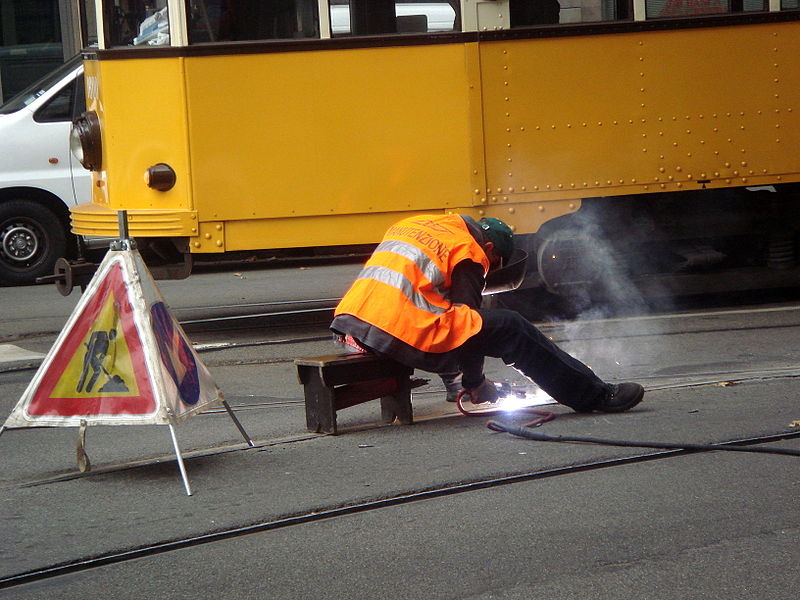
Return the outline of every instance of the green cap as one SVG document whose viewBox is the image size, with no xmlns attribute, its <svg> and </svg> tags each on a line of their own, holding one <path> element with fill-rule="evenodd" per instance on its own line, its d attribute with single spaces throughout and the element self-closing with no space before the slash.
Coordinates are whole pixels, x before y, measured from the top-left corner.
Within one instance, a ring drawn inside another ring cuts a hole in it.
<svg viewBox="0 0 800 600">
<path fill-rule="evenodd" d="M 495 247 L 503 258 L 504 263 L 508 263 L 514 249 L 513 233 L 510 227 L 504 222 L 496 218 L 490 217 L 483 217 L 478 223 L 488 240 L 494 243 Z"/>
</svg>

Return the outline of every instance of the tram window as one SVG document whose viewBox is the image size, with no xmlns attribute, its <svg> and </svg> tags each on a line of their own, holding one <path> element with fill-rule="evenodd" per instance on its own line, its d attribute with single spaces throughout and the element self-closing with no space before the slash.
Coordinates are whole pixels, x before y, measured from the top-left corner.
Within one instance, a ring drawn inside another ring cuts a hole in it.
<svg viewBox="0 0 800 600">
<path fill-rule="evenodd" d="M 781 0 L 781 10 L 787 10 L 800 8 L 800 0 Z"/>
<path fill-rule="evenodd" d="M 189 41 L 193 44 L 200 43 L 230 41 L 246 41 L 280 39 L 319 38 L 318 0 L 189 0 Z"/>
<path fill-rule="evenodd" d="M 436 2 L 413 0 L 330 0 L 331 31 L 333 37 L 414 33 L 431 33 L 460 31 L 460 0 L 452 0 L 441 2 Z"/>
<path fill-rule="evenodd" d="M 81 42 L 82 46 L 87 47 L 97 45 L 98 41 L 96 17 L 95 0 L 80 0 L 79 5 L 79 15 L 81 31 Z"/>
<path fill-rule="evenodd" d="M 684 17 L 701 16 L 711 14 L 768 11 L 768 0 L 646 0 L 646 14 L 648 18 Z"/>
<path fill-rule="evenodd" d="M 727 13 L 731 11 L 731 2 L 728 0 L 646 0 L 646 14 L 648 18 L 679 17 L 700 16 L 710 14 L 714 14 Z"/>
<path fill-rule="evenodd" d="M 540 25 L 626 20 L 629 13 L 627 0 L 510 0 L 510 16 L 512 28 Z"/>
<path fill-rule="evenodd" d="M 112 47 L 125 46 L 158 46 L 169 45 L 169 24 L 167 4 L 167 0 L 107 0 L 104 4 L 104 17 L 107 25 L 108 45 Z"/>
</svg>

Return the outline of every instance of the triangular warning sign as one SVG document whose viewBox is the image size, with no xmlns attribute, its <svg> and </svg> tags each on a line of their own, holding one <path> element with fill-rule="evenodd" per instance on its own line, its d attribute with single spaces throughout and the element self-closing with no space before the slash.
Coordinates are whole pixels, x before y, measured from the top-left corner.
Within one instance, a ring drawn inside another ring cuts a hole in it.
<svg viewBox="0 0 800 600">
<path fill-rule="evenodd" d="M 178 422 L 213 403 L 222 400 L 222 396 L 207 369 L 195 352 L 182 329 L 171 313 L 138 252 L 134 250 L 112 251 L 108 253 L 61 333 L 4 426 L 8 428 L 39 426 L 76 426 L 82 424 L 170 424 Z"/>
</svg>

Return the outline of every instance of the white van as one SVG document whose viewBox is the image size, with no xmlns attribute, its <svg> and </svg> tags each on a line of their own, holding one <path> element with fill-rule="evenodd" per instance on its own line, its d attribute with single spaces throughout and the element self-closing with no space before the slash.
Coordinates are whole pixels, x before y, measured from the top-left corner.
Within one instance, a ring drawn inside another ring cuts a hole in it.
<svg viewBox="0 0 800 600">
<path fill-rule="evenodd" d="M 0 106 L 0 285 L 18 285 L 34 283 L 37 277 L 53 274 L 54 262 L 60 257 L 74 255 L 75 241 L 69 230 L 69 206 L 90 201 L 91 176 L 72 155 L 69 149 L 69 135 L 72 120 L 85 110 L 83 70 L 80 56 L 77 56 Z"/>
<path fill-rule="evenodd" d="M 395 14 L 397 18 L 398 33 L 425 33 L 454 31 L 455 11 L 448 2 L 406 2 L 395 3 Z M 350 34 L 350 10 L 349 3 L 337 3 L 331 2 L 330 9 L 332 35 L 336 37 Z"/>
</svg>

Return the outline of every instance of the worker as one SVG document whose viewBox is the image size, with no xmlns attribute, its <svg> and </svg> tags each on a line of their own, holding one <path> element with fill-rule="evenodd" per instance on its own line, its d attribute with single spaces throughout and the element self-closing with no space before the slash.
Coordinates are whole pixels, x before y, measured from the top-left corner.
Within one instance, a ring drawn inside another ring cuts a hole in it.
<svg viewBox="0 0 800 600">
<path fill-rule="evenodd" d="M 474 405 L 498 400 L 497 387 L 483 375 L 484 356 L 499 357 L 529 378 L 554 399 L 578 412 L 622 412 L 641 402 L 645 390 L 637 383 L 609 384 L 600 379 L 591 369 L 561 349 L 518 313 L 503 309 L 481 309 L 481 299 L 487 273 L 508 263 L 514 248 L 513 233 L 507 224 L 495 218 L 474 219 L 464 215 L 415 215 L 391 226 L 337 307 L 331 327 L 338 340 L 359 351 L 370 351 L 416 369 L 443 374 L 450 400 L 455 400 L 458 386 Z"/>
</svg>

